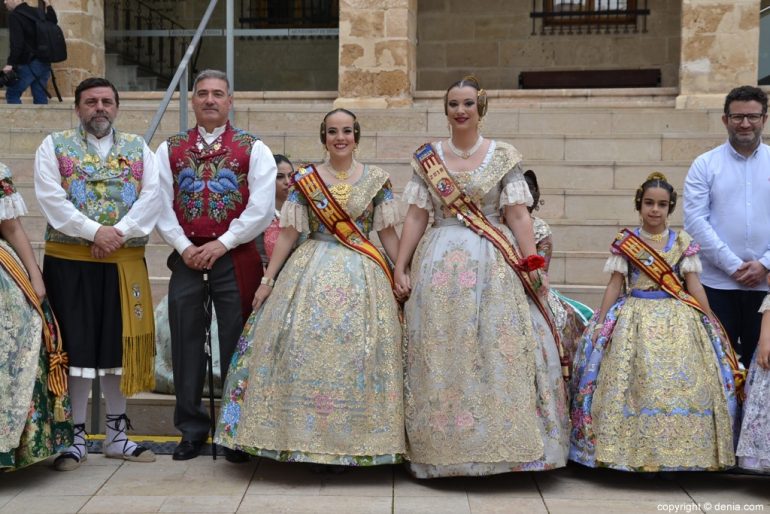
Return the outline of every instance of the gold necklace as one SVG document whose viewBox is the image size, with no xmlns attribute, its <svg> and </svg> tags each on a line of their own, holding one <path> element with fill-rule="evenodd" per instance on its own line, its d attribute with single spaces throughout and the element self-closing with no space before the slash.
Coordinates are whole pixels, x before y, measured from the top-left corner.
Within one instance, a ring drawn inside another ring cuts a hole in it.
<svg viewBox="0 0 770 514">
<path fill-rule="evenodd" d="M 666 228 L 664 231 L 658 234 L 652 234 L 646 231 L 640 227 L 640 235 L 645 238 L 655 242 L 661 242 L 669 236 L 669 229 Z"/>
<path fill-rule="evenodd" d="M 356 166 L 357 162 L 353 158 L 350 168 L 346 170 L 339 171 L 332 167 L 331 162 L 328 160 L 324 163 L 329 171 L 333 174 L 336 179 L 341 181 L 349 179 L 352 173 Z"/>
</svg>

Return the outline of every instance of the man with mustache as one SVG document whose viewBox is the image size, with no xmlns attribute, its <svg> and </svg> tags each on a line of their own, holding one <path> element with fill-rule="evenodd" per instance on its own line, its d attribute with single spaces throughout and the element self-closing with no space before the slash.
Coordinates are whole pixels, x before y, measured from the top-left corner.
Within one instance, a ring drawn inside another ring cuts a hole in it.
<svg viewBox="0 0 770 514">
<path fill-rule="evenodd" d="M 34 182 L 37 199 L 48 222 L 45 237 L 44 279 L 49 299 L 60 326 L 64 347 L 69 359 L 69 388 L 74 426 L 74 443 L 55 460 L 54 467 L 59 470 L 75 470 L 87 457 L 85 424 L 88 398 L 93 379 L 99 376 L 106 407 L 106 436 L 103 449 L 105 456 L 139 462 L 151 462 L 156 459 L 152 451 L 130 441 L 125 434 L 131 423 L 126 416 L 126 397 L 153 387 L 154 337 L 153 304 L 143 251 L 159 214 L 159 177 L 154 155 L 140 136 L 114 130 L 113 125 L 119 109 L 119 95 L 114 85 L 104 78 L 90 78 L 80 82 L 75 91 L 75 112 L 80 122 L 78 128 L 53 133 L 46 137 L 36 153 Z"/>
<path fill-rule="evenodd" d="M 233 100 L 230 86 L 226 74 L 217 70 L 204 70 L 194 80 L 192 103 L 197 125 L 186 132 L 173 136 L 159 146 L 157 156 L 160 168 L 162 211 L 157 228 L 163 239 L 176 250 L 169 256 L 168 265 L 172 272 L 169 286 L 168 305 L 176 405 L 173 423 L 183 436 L 173 454 L 173 460 L 188 460 L 198 456 L 212 422 L 201 400 L 206 366 L 204 347 L 206 329 L 204 271 L 217 317 L 221 368 L 221 377 L 225 377 L 234 349 L 251 310 L 251 303 L 262 276 L 262 267 L 254 239 L 271 223 L 274 211 L 276 165 L 270 149 L 255 136 L 231 126 L 228 119 Z M 226 449 L 227 461 L 246 462 L 247 454 Z"/>
</svg>

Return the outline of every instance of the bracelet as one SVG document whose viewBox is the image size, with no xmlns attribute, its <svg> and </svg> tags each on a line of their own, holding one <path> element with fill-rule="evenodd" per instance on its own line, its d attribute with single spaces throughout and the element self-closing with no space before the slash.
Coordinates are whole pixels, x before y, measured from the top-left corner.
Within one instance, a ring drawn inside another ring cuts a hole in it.
<svg viewBox="0 0 770 514">
<path fill-rule="evenodd" d="M 275 279 L 274 278 L 270 278 L 263 276 L 260 283 L 269 287 L 274 287 L 275 283 Z"/>
</svg>

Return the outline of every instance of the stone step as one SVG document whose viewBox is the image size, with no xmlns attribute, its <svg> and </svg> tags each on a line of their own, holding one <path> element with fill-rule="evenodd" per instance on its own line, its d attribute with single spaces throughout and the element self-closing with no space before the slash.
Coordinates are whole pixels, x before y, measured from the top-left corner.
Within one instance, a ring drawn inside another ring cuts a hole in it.
<svg viewBox="0 0 770 514">
<path fill-rule="evenodd" d="M 525 161 L 542 160 L 574 162 L 605 161 L 629 163 L 691 160 L 703 152 L 724 142 L 724 137 L 719 135 L 664 134 L 660 135 L 639 133 L 600 136 L 545 135 L 533 134 L 505 135 L 491 135 L 497 139 L 514 145 L 524 156 Z M 359 144 L 361 160 L 382 159 L 409 159 L 415 149 L 422 144 L 446 136 L 438 133 L 383 133 L 363 134 Z M 293 132 L 263 132 L 261 137 L 274 153 L 283 153 L 298 162 L 316 161 L 322 158 L 323 152 L 316 132 L 297 131 Z M 0 152 L 27 155 L 33 155 L 50 130 L 45 128 L 0 128 Z M 150 142 L 150 147 L 154 149 L 174 132 L 158 131 Z"/>
<path fill-rule="evenodd" d="M 600 135 L 639 133 L 657 134 L 672 133 L 699 133 L 723 136 L 725 132 L 721 119 L 721 110 L 680 110 L 668 107 L 660 108 L 556 108 L 545 106 L 534 108 L 514 108 L 501 106 L 490 110 L 484 121 L 483 130 L 485 134 Z M 331 102 L 316 104 L 255 103 L 247 100 L 239 101 L 237 94 L 234 105 L 235 125 L 258 134 L 302 130 L 315 132 L 325 113 L 332 108 Z M 447 132 L 447 121 L 440 103 L 434 106 L 383 110 L 357 110 L 364 135 L 383 132 L 398 133 L 430 133 L 445 136 Z M 70 103 L 50 104 L 43 109 L 37 106 L 0 106 L 8 125 L 19 128 L 45 127 L 48 131 L 69 128 L 78 122 Z M 156 112 L 160 98 L 146 101 L 127 100 L 123 94 L 117 125 L 123 130 L 143 133 Z M 173 99 L 162 119 L 161 130 L 179 131 L 179 106 Z M 188 122 L 193 124 L 194 118 L 190 108 Z"/>
</svg>

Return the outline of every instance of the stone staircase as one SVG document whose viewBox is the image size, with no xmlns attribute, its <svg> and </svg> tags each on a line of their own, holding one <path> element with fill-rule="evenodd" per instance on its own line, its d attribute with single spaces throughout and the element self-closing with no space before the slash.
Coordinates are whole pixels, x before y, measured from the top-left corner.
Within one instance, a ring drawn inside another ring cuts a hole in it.
<svg viewBox="0 0 770 514">
<path fill-rule="evenodd" d="M 673 94 L 646 98 L 624 96 L 537 102 L 534 98 L 514 98 L 492 103 L 483 128 L 484 135 L 514 144 L 524 155 L 524 168 L 536 170 L 545 202 L 538 215 L 548 221 L 553 230 L 554 252 L 550 275 L 551 284 L 566 294 L 594 307 L 598 305 L 608 277 L 601 271 L 611 239 L 619 228 L 638 224 L 638 217 L 633 208 L 633 191 L 654 169 L 666 174 L 680 193 L 688 167 L 696 155 L 726 140 L 719 110 L 675 110 Z M 359 158 L 390 171 L 397 192 L 402 191 L 411 174 L 409 159 L 412 151 L 424 142 L 446 137 L 447 129 L 440 98 L 443 93 L 424 94 L 411 109 L 387 110 L 356 110 L 363 129 Z M 316 130 L 324 113 L 331 109 L 332 101 L 324 95 L 288 96 L 246 93 L 236 97 L 235 124 L 259 135 L 274 152 L 287 154 L 295 163 L 320 158 L 322 153 Z M 74 126 L 78 120 L 67 104 L 44 106 L 0 106 L 7 122 L 0 130 L 0 159 L 12 168 L 16 182 L 31 211 L 22 221 L 41 259 L 44 222 L 35 200 L 32 182 L 34 151 L 48 132 Z M 153 116 L 158 95 L 123 94 L 117 125 L 122 130 L 143 133 Z M 139 433 L 174 433 L 167 399 L 143 395 L 131 404 L 137 412 L 164 412 L 133 421 Z M 164 262 L 171 249 L 154 233 L 146 252 L 156 303 L 166 292 L 169 274 Z M 164 139 L 178 130 L 178 111 L 172 108 L 165 116 L 150 146 L 154 149 Z M 672 225 L 681 227 L 681 203 L 672 216 Z"/>
</svg>

